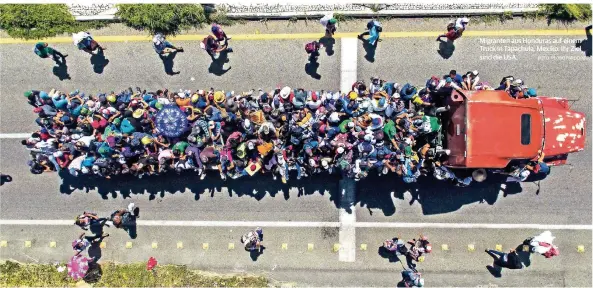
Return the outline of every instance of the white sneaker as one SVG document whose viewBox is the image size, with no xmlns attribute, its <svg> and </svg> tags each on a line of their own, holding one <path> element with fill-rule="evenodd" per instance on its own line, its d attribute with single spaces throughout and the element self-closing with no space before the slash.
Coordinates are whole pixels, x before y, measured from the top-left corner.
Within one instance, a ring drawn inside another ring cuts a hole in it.
<svg viewBox="0 0 593 288">
<path fill-rule="evenodd" d="M 221 178 L 223 181 L 226 180 L 226 175 L 222 173 L 220 173 Z"/>
<path fill-rule="evenodd" d="M 273 180 L 277 180 L 277 179 L 276 175 L 272 174 L 273 178 Z"/>
<path fill-rule="evenodd" d="M 200 180 L 204 180 L 206 176 L 205 172 L 204 174 L 203 172 L 200 176 Z"/>
<path fill-rule="evenodd" d="M 128 208 L 128 211 L 133 211 L 133 210 L 135 206 L 135 204 L 134 203 L 130 203 L 127 208 Z"/>
</svg>

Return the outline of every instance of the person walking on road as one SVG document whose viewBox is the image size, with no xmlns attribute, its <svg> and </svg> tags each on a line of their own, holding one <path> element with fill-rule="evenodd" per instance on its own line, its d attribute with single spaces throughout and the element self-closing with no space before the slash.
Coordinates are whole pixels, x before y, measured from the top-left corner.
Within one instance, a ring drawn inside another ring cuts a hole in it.
<svg viewBox="0 0 593 288">
<path fill-rule="evenodd" d="M 325 36 L 328 37 L 333 37 L 336 31 L 338 21 L 334 18 L 333 13 L 331 13 L 326 15 L 320 19 L 320 23 L 325 27 Z"/>
<path fill-rule="evenodd" d="M 124 229 L 130 236 L 133 240 L 137 237 L 136 232 L 136 218 L 139 218 L 139 208 L 135 207 L 135 203 L 130 203 L 126 209 L 122 209 L 118 210 L 111 214 L 110 219 L 115 227 Z"/>
<path fill-rule="evenodd" d="M 405 287 L 423 287 L 424 285 L 424 279 L 422 278 L 420 273 L 409 270 L 406 269 L 401 272 L 402 278 L 401 284 L 402 282 L 404 286 Z"/>
<path fill-rule="evenodd" d="M 155 51 L 155 52 L 160 55 L 158 56 L 165 57 L 169 55 L 169 53 L 180 52 L 184 52 L 183 48 L 174 46 L 173 44 L 166 40 L 166 37 L 161 33 L 157 33 L 153 38 L 153 47 Z"/>
<path fill-rule="evenodd" d="M 461 37 L 463 32 L 464 32 L 469 22 L 469 19 L 465 17 L 462 18 L 458 18 L 455 22 L 452 21 L 448 23 L 447 28 L 447 33 L 438 36 L 436 40 L 437 41 L 441 41 L 440 39 L 445 36 L 449 41 L 453 42 L 457 39 Z"/>
<path fill-rule="evenodd" d="M 35 45 L 34 50 L 34 52 L 41 58 L 47 58 L 51 55 L 54 61 L 58 63 L 58 55 L 61 59 L 61 62 L 64 63 L 65 59 L 68 55 L 69 54 L 63 54 L 61 53 L 57 50 L 53 48 L 48 46 L 48 43 L 44 42 L 39 42 Z"/>
<path fill-rule="evenodd" d="M 85 236 L 84 232 L 80 234 L 79 238 L 73 241 L 72 244 L 73 249 L 76 251 L 75 256 L 79 255 L 80 254 L 85 251 L 88 247 L 95 243 L 99 243 L 105 238 L 109 236 L 109 234 L 107 234 L 97 235 L 97 234 L 89 236 Z"/>
<path fill-rule="evenodd" d="M 359 40 L 360 39 L 364 39 L 363 36 L 368 35 L 370 36 L 367 40 L 370 45 L 375 46 L 378 41 L 380 36 L 380 32 L 382 32 L 382 28 L 381 23 L 375 20 L 372 20 L 367 23 L 367 31 L 364 32 L 358 35 Z"/>
<path fill-rule="evenodd" d="M 229 44 L 227 42 L 227 41 L 233 39 L 230 37 L 228 37 L 220 25 L 216 23 L 213 23 L 211 29 L 212 32 L 216 39 L 216 40 L 220 42 L 225 41 L 225 45 Z"/>
<path fill-rule="evenodd" d="M 90 34 L 91 33 L 85 32 L 80 32 L 78 33 L 73 33 L 73 39 L 74 43 L 79 49 L 84 51 L 90 54 L 94 54 L 93 52 L 98 49 L 99 49 L 98 53 L 103 53 L 103 51 L 107 49 L 102 46 L 96 41 L 94 40 Z"/>
<path fill-rule="evenodd" d="M 241 239 L 241 243 L 243 243 L 245 247 L 245 250 L 250 251 L 260 250 L 263 234 L 263 230 L 259 227 L 257 227 L 254 231 L 250 231 L 242 236 Z"/>
<path fill-rule="evenodd" d="M 214 59 L 215 55 L 223 51 L 229 52 L 233 51 L 231 47 L 228 47 L 228 45 L 225 41 L 225 45 L 220 45 L 219 41 L 213 36 L 209 35 L 203 39 L 200 43 L 200 47 L 205 50 L 212 59 L 214 62 L 215 58 Z"/>
<path fill-rule="evenodd" d="M 486 249 L 485 252 L 491 256 L 495 260 L 494 265 L 505 268 L 510 269 L 523 269 L 523 264 L 520 258 L 515 249 L 511 249 L 508 253 L 501 252 L 494 250 L 490 250 Z"/>
</svg>

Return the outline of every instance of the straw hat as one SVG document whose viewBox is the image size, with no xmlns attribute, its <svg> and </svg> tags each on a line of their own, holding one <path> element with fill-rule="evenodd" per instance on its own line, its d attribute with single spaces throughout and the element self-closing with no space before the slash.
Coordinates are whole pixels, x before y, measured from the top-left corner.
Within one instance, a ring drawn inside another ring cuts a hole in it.
<svg viewBox="0 0 593 288">
<path fill-rule="evenodd" d="M 145 111 L 143 110 L 145 109 L 138 109 L 133 112 L 133 117 L 136 118 L 141 118 L 143 115 Z"/>
<path fill-rule="evenodd" d="M 216 91 L 214 94 L 214 101 L 217 103 L 221 103 L 225 101 L 226 99 L 224 93 L 221 91 Z"/>
</svg>

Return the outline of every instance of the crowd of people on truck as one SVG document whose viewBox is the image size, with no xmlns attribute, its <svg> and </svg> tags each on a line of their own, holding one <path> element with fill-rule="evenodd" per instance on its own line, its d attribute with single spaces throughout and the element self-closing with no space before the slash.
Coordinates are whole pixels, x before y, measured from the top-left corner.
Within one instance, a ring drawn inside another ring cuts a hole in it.
<svg viewBox="0 0 593 288">
<path fill-rule="evenodd" d="M 24 93 L 37 116 L 38 130 L 22 142 L 31 152 L 30 171 L 34 173 L 67 170 L 72 176 L 93 175 L 109 178 L 116 175 L 132 175 L 140 178 L 149 175 L 157 175 L 170 170 L 176 171 L 193 170 L 203 179 L 207 169 L 218 170 L 222 179 L 250 176 L 260 173 L 268 173 L 286 183 L 290 176 L 289 171 L 296 170 L 296 178 L 325 173 L 337 174 L 359 180 L 371 173 L 382 175 L 394 173 L 407 183 L 415 182 L 422 175 L 433 175 L 438 179 L 451 181 L 457 185 L 466 186 L 472 181 L 471 177 L 460 179 L 442 163 L 449 151 L 441 146 L 442 113 L 448 111 L 445 99 L 454 90 L 494 89 L 480 80 L 478 70 L 460 74 L 453 70 L 443 77 L 431 76 L 422 88 L 408 83 L 402 85 L 372 77 L 369 82 L 357 81 L 349 92 L 310 91 L 299 88 L 279 87 L 268 92 L 261 89 L 240 93 L 215 89 L 173 92 L 166 89 L 149 92 L 140 88 L 90 95 L 76 91 L 68 93 L 54 89 L 48 92 L 33 90 Z M 497 89 L 506 90 L 512 98 L 535 96 L 535 89 L 524 87 L 522 81 L 509 76 L 504 78 Z"/>
</svg>

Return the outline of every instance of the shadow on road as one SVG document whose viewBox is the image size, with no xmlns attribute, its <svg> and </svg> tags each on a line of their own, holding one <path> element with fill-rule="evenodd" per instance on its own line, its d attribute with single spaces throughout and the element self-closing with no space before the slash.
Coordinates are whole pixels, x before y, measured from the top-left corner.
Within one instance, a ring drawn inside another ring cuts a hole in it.
<svg viewBox="0 0 593 288">
<path fill-rule="evenodd" d="M 320 65 L 319 64 L 316 59 L 314 59 L 310 57 L 309 60 L 309 62 L 305 64 L 305 70 L 306 74 L 317 80 L 321 80 L 321 76 L 317 71 Z"/>
<path fill-rule="evenodd" d="M 5 184 L 6 183 L 12 182 L 12 177 L 9 175 L 4 174 L 0 174 L 0 186 Z"/>
<path fill-rule="evenodd" d="M 63 180 L 60 189 L 61 193 L 70 194 L 77 190 L 88 192 L 95 190 L 105 199 L 121 197 L 125 199 L 133 195 L 148 194 L 150 200 L 164 198 L 167 194 L 184 193 L 188 191 L 194 194 L 194 199 L 198 200 L 202 197 L 214 197 L 214 193 L 221 193 L 223 187 L 227 188 L 229 197 L 250 197 L 258 201 L 268 196 L 273 198 L 280 194 L 286 201 L 290 200 L 289 188 L 293 187 L 298 189 L 297 197 L 305 197 L 318 193 L 322 195 L 328 193 L 336 208 L 340 208 L 341 198 L 338 191 L 339 176 L 331 175 L 320 175 L 299 181 L 292 175 L 287 184 L 272 180 L 270 175 L 261 175 L 257 177 L 243 177 L 239 179 L 222 181 L 216 172 L 207 172 L 206 180 L 200 180 L 195 172 L 186 172 L 179 175 L 173 172 L 158 176 L 146 177 L 140 179 L 128 176 L 113 177 L 109 180 L 92 177 L 73 177 L 66 171 L 59 173 Z M 397 177 L 393 176 L 379 176 L 372 174 L 365 179 L 357 183 L 356 198 L 354 205 L 358 204 L 362 207 L 366 207 L 372 215 L 374 209 L 380 209 L 384 215 L 389 216 L 395 214 L 396 210 L 393 197 L 404 200 L 404 193 L 410 192 L 415 200 L 408 202 L 412 206 L 416 201 L 422 208 L 423 214 L 430 215 L 453 212 L 465 205 L 477 202 L 492 205 L 496 202 L 500 191 L 503 190 L 505 195 L 520 193 L 522 189 L 519 183 L 506 183 L 506 187 L 500 188 L 506 178 L 499 175 L 489 175 L 487 180 L 481 183 L 473 182 L 470 187 L 457 187 L 447 182 L 439 181 L 429 176 L 422 177 L 415 184 L 406 184 Z"/>
<path fill-rule="evenodd" d="M 53 67 L 53 74 L 58 77 L 58 78 L 60 81 L 67 80 L 71 80 L 71 78 L 67 70 L 68 70 L 68 68 L 65 62 L 56 62 L 56 66 Z"/>
<path fill-rule="evenodd" d="M 448 59 L 452 56 L 455 49 L 455 47 L 454 42 L 450 41 L 451 40 L 444 41 L 439 39 L 439 48 L 437 51 L 440 56 L 444 59 Z"/>
<path fill-rule="evenodd" d="M 175 72 L 173 71 L 174 63 L 174 58 L 176 57 L 177 51 L 174 51 L 165 56 L 159 54 L 160 59 L 162 60 L 164 67 L 164 69 L 167 75 L 176 75 L 181 73 L 179 71 Z"/>
<path fill-rule="evenodd" d="M 372 63 L 375 62 L 375 58 L 376 50 L 379 40 L 380 39 L 377 39 L 374 45 L 371 45 L 369 41 L 366 39 L 361 39 L 363 42 L 363 47 L 366 53 L 364 57 L 366 60 Z"/>
<path fill-rule="evenodd" d="M 592 55 L 592 40 L 593 42 L 591 31 L 593 25 L 590 25 L 585 28 L 586 36 L 587 38 L 576 43 L 575 46 L 576 48 L 580 48 L 585 54 L 586 57 L 591 57 Z"/>
<path fill-rule="evenodd" d="M 109 63 L 109 61 L 105 56 L 103 50 L 99 49 L 97 53 L 92 55 L 90 59 L 90 61 L 93 66 L 93 71 L 98 74 L 102 74 L 104 71 L 105 66 Z"/>
<path fill-rule="evenodd" d="M 320 38 L 318 42 L 324 46 L 326 53 L 328 56 L 332 56 L 335 52 L 333 49 L 333 45 L 334 46 L 336 41 L 335 40 L 333 37 L 329 37 L 325 36 L 321 38 Z"/>
<path fill-rule="evenodd" d="M 224 50 L 220 52 L 218 57 L 213 59 L 209 68 L 209 73 L 211 73 L 218 76 L 222 76 L 223 75 L 231 69 L 230 65 L 228 69 L 224 69 L 224 65 L 229 62 L 228 54 L 228 50 Z"/>
</svg>

